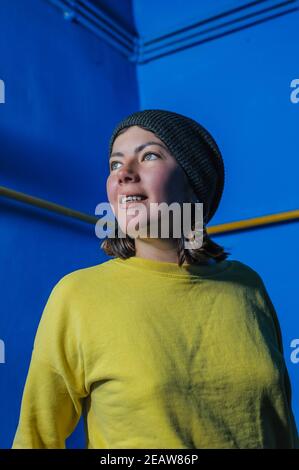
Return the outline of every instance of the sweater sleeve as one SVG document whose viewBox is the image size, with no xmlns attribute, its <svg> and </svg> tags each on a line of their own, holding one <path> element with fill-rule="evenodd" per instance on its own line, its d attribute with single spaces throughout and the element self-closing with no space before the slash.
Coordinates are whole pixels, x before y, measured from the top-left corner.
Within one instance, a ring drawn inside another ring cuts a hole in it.
<svg viewBox="0 0 299 470">
<path fill-rule="evenodd" d="M 263 281 L 259 275 L 259 277 L 261 288 L 261 292 L 265 308 L 269 312 L 273 322 L 274 329 L 276 334 L 277 344 L 279 350 L 283 358 L 284 372 L 284 389 L 288 407 L 289 413 L 290 433 L 295 449 L 299 449 L 299 437 L 297 428 L 295 420 L 292 409 L 292 392 L 290 379 L 287 367 L 285 362 L 282 335 L 280 324 L 275 308 L 272 302 L 268 292 Z"/>
<path fill-rule="evenodd" d="M 65 276 L 54 287 L 45 306 L 36 334 L 29 368 L 23 393 L 19 421 L 12 447 L 13 449 L 22 448 L 41 449 L 52 448 L 65 448 L 65 440 L 74 430 L 80 418 L 83 407 L 83 400 L 87 395 L 84 383 L 83 355 L 80 334 L 81 330 L 77 313 L 74 307 L 73 291 L 69 276 Z"/>
</svg>

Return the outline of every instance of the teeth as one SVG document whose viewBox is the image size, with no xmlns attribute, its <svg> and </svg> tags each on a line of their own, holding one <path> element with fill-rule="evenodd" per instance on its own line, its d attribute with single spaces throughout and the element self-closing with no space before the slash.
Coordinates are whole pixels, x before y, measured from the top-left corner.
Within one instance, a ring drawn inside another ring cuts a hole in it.
<svg viewBox="0 0 299 470">
<path fill-rule="evenodd" d="M 127 202 L 132 201 L 142 200 L 144 198 L 140 196 L 129 196 L 127 197 L 122 197 L 121 202 L 123 203 Z"/>
</svg>

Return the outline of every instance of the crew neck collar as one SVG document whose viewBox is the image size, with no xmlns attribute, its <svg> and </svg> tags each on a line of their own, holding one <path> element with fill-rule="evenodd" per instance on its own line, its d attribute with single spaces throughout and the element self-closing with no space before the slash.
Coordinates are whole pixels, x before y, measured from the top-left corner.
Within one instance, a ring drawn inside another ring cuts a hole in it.
<svg viewBox="0 0 299 470">
<path fill-rule="evenodd" d="M 120 266 L 127 267 L 139 270 L 160 274 L 166 276 L 179 276 L 183 277 L 198 276 L 210 276 L 222 271 L 231 265 L 231 261 L 227 260 L 227 259 L 217 263 L 206 265 L 203 264 L 199 265 L 186 265 L 178 266 L 178 264 L 174 262 L 167 262 L 133 256 L 126 259 L 116 258 L 114 261 Z"/>
</svg>

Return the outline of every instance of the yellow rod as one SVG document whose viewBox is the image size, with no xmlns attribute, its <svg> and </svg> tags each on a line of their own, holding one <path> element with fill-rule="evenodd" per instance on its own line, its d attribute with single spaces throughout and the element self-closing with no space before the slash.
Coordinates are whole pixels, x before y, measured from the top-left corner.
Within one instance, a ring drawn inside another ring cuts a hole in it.
<svg viewBox="0 0 299 470">
<path fill-rule="evenodd" d="M 283 223 L 285 222 L 299 220 L 299 210 L 293 210 L 289 211 L 252 218 L 239 221 L 230 222 L 209 227 L 206 228 L 209 235 L 218 234 L 223 234 L 238 230 L 244 230 L 257 227 L 266 226 L 270 224 Z M 73 218 L 78 219 L 87 223 L 94 224 L 101 220 L 100 218 L 83 213 L 61 205 L 57 204 L 20 192 L 1 186 L 0 187 L 0 195 L 13 199 L 57 213 Z M 106 221 L 107 227 L 112 226 L 112 222 Z"/>
<path fill-rule="evenodd" d="M 215 226 L 207 227 L 207 232 L 212 235 L 213 234 L 222 234 L 237 230 L 244 230 L 257 227 L 266 226 L 270 224 L 282 223 L 293 220 L 291 221 L 299 220 L 299 210 L 292 210 L 289 211 L 273 214 L 266 215 L 248 219 L 216 225 Z"/>
<path fill-rule="evenodd" d="M 1 186 L 0 187 L 0 195 L 13 199 L 38 207 L 54 212 L 89 223 L 94 224 L 97 222 L 98 218 L 95 216 L 91 216 L 87 214 L 74 210 L 64 206 L 47 201 L 43 199 L 28 195 L 24 193 L 20 192 Z"/>
</svg>

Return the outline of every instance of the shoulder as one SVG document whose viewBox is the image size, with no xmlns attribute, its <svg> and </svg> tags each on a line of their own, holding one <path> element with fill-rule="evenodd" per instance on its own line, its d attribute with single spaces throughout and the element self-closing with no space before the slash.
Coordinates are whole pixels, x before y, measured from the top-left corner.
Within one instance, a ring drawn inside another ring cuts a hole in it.
<svg viewBox="0 0 299 470">
<path fill-rule="evenodd" d="M 232 282 L 236 284 L 243 285 L 248 288 L 255 288 L 259 289 L 264 287 L 264 283 L 260 274 L 251 266 L 245 263 L 238 260 L 229 260 L 230 268 L 228 271 L 229 272 L 229 276 Z"/>
<path fill-rule="evenodd" d="M 115 258 L 101 263 L 83 268 L 76 269 L 62 276 L 53 286 L 51 294 L 68 296 L 83 292 L 85 288 L 88 289 L 92 289 L 96 285 L 98 289 L 102 283 L 112 275 L 115 269 Z"/>
<path fill-rule="evenodd" d="M 70 325 L 78 326 L 77 330 L 79 331 L 86 321 L 86 313 L 90 311 L 91 302 L 98 302 L 102 297 L 99 293 L 104 292 L 105 284 L 101 281 L 109 276 L 110 268 L 112 260 L 100 264 L 78 269 L 68 273 L 61 277 L 54 285 L 51 290 L 43 309 L 39 325 L 39 337 L 47 336 L 49 331 L 60 331 L 63 336 L 65 331 L 70 331 Z M 96 296 L 97 300 L 93 300 Z"/>
<path fill-rule="evenodd" d="M 262 277 L 256 269 L 248 264 L 237 260 L 229 260 L 229 269 L 225 270 L 224 287 L 221 291 L 227 295 L 234 298 L 242 305 L 246 305 L 259 310 L 265 310 L 269 306 L 273 308 L 268 292 Z"/>
<path fill-rule="evenodd" d="M 80 312 L 86 312 L 95 297 L 101 298 L 101 292 L 105 292 L 106 286 L 111 283 L 112 268 L 114 259 L 102 263 L 84 268 L 80 268 L 70 272 L 59 278 L 57 282 L 52 286 L 43 311 L 42 319 L 43 323 L 47 320 L 62 322 L 70 318 L 80 319 Z"/>
<path fill-rule="evenodd" d="M 234 293 L 238 293 L 237 297 L 243 305 L 249 306 L 251 310 L 257 312 L 260 317 L 265 316 L 277 323 L 276 311 L 265 283 L 260 274 L 252 267 L 247 264 L 234 259 L 232 262 L 231 277 L 230 275 L 234 288 Z"/>
</svg>

